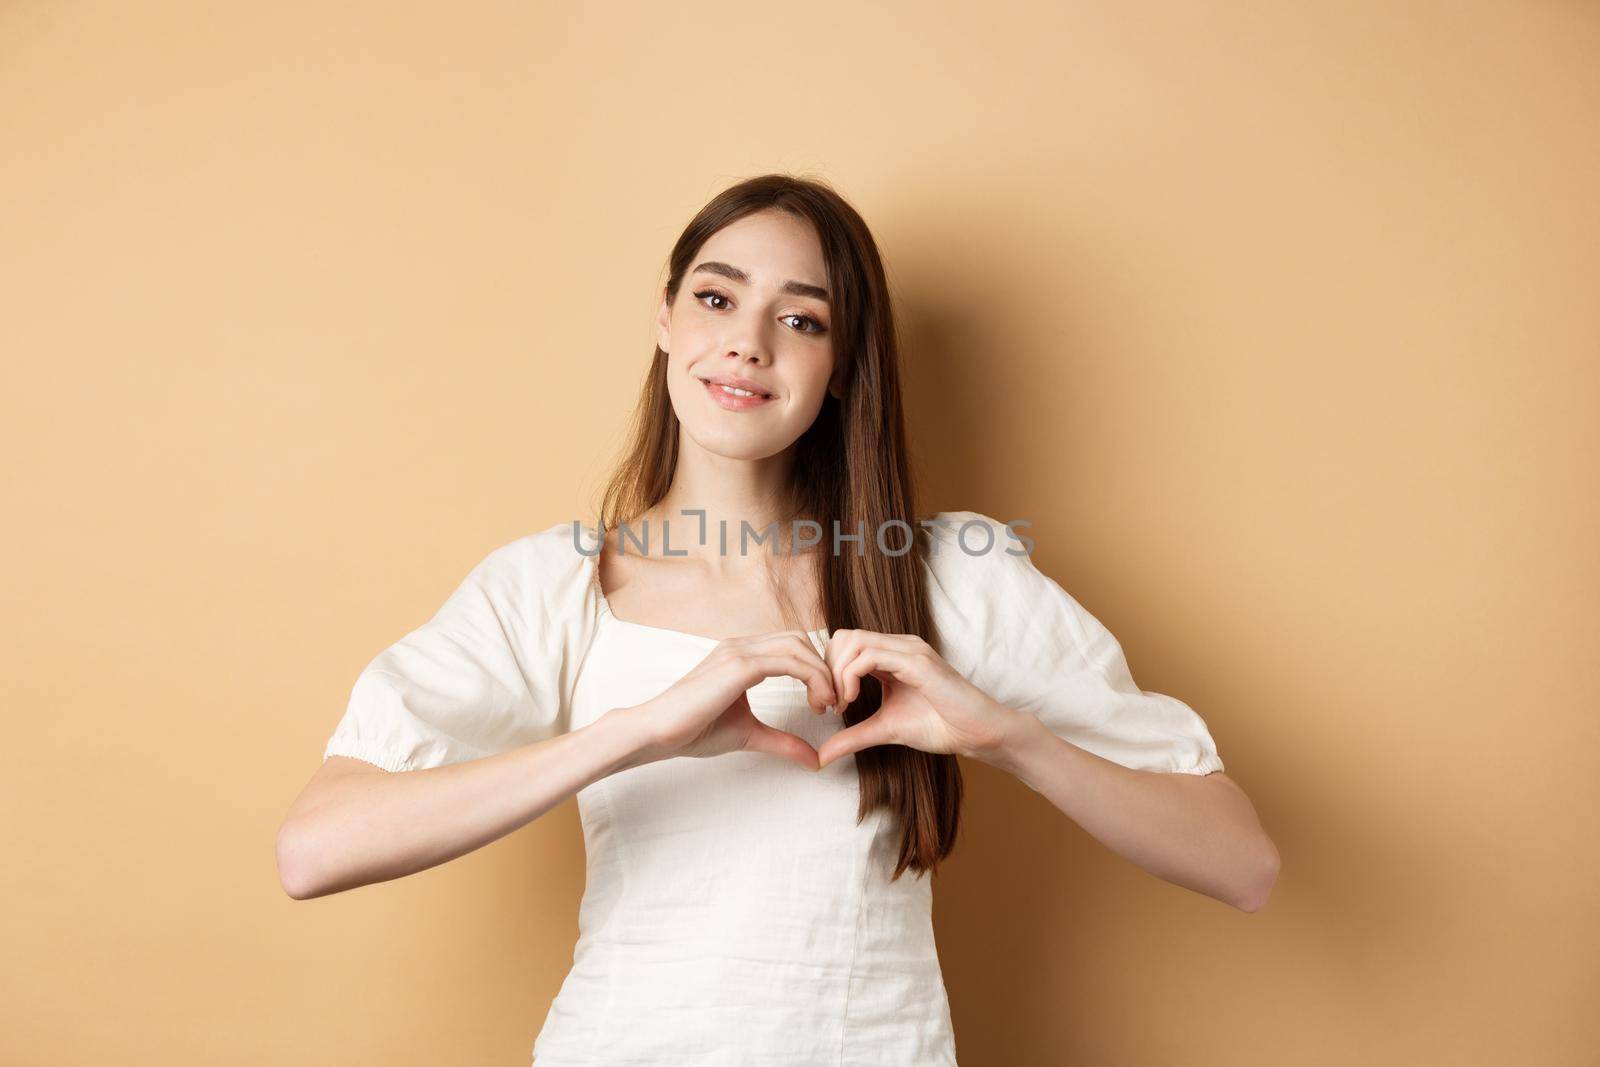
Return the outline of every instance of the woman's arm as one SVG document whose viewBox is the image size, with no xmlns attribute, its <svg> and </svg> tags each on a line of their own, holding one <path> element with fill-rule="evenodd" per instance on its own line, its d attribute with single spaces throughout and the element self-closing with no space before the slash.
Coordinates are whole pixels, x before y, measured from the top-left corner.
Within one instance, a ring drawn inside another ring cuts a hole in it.
<svg viewBox="0 0 1600 1067">
<path fill-rule="evenodd" d="M 767 677 L 786 676 L 804 681 L 811 706 L 820 713 L 837 700 L 824 662 L 803 632 L 786 631 L 724 640 L 683 677 L 655 697 L 636 706 L 611 709 L 590 724 L 490 756 L 393 773 L 347 756 L 330 756 L 296 800 L 277 836 L 279 878 L 291 898 L 307 899 L 399 877 L 435 866 L 474 850 L 530 822 L 591 783 L 623 770 L 676 756 L 711 757 L 734 751 L 761 751 L 816 769 L 818 753 L 801 738 L 757 720 L 743 694 Z"/>
<path fill-rule="evenodd" d="M 1205 775 L 1129 769 L 1089 752 L 1053 734 L 1034 717 L 1009 709 L 1013 717 L 995 745 L 968 754 L 1011 773 L 1043 796 L 1105 846 L 1156 876 L 1253 913 L 1265 905 L 1279 870 L 1279 853 L 1259 823 L 1254 807 L 1242 789 L 1221 771 Z"/>
<path fill-rule="evenodd" d="M 295 801 L 278 833 L 276 849 L 281 884 L 292 898 L 307 899 L 397 878 L 441 864 L 489 843 L 530 822 L 596 780 L 655 758 L 651 735 L 643 730 L 635 708 L 611 710 L 589 725 L 488 757 L 411 771 L 389 772 L 349 757 L 330 757 Z"/>
</svg>

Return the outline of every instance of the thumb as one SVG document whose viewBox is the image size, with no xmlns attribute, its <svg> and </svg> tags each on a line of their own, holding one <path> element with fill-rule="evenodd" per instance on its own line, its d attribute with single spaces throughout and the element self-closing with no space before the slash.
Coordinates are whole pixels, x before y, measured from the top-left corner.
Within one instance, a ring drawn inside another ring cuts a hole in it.
<svg viewBox="0 0 1600 1067">
<path fill-rule="evenodd" d="M 794 734 L 774 728 L 757 720 L 753 724 L 743 747 L 747 750 L 767 753 L 791 760 L 812 771 L 819 769 L 817 751 L 808 743 Z"/>
<path fill-rule="evenodd" d="M 839 731 L 828 737 L 817 750 L 820 765 L 818 769 L 843 756 L 852 754 L 862 749 L 883 744 L 895 743 L 891 728 L 881 716 L 875 713 L 863 721 Z"/>
</svg>

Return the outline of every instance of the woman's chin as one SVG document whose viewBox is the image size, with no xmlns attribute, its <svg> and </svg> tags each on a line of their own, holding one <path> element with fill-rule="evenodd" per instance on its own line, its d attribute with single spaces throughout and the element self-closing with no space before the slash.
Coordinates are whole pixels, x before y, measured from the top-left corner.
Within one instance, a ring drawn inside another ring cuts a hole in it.
<svg viewBox="0 0 1600 1067">
<path fill-rule="evenodd" d="M 756 461 L 769 458 L 782 452 L 794 443 L 795 438 L 787 438 L 767 432 L 758 433 L 723 427 L 700 427 L 693 429 L 683 426 L 684 435 L 701 451 L 726 460 Z"/>
</svg>

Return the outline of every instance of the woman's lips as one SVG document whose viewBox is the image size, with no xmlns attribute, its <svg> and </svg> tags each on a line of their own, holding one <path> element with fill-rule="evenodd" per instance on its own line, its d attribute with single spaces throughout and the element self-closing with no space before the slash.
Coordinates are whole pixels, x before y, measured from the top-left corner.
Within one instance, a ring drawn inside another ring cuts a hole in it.
<svg viewBox="0 0 1600 1067">
<path fill-rule="evenodd" d="M 727 409 L 735 411 L 744 411 L 771 402 L 777 398 L 757 395 L 753 396 L 739 396 L 726 392 L 719 386 L 708 381 L 702 380 L 703 384 L 715 402 Z"/>
</svg>

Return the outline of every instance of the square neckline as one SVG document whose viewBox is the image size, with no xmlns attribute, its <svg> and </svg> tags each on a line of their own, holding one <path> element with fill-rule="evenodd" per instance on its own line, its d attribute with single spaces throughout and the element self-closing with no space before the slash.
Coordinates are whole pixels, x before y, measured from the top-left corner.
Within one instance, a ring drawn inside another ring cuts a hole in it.
<svg viewBox="0 0 1600 1067">
<path fill-rule="evenodd" d="M 690 632 L 631 621 L 617 615 L 603 589 L 599 575 L 599 563 L 604 545 L 604 541 L 595 553 L 586 557 L 589 576 L 589 584 L 596 596 L 600 614 L 623 626 L 643 631 L 649 631 L 689 639 L 712 647 L 729 640 L 758 635 L 739 635 L 729 638 L 716 638 Z M 807 636 L 826 641 L 830 632 L 828 628 L 823 628 L 803 631 Z M 591 537 L 598 537 L 593 528 L 586 530 Z"/>
</svg>

